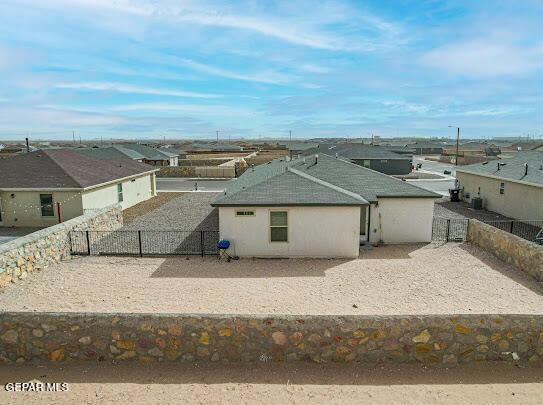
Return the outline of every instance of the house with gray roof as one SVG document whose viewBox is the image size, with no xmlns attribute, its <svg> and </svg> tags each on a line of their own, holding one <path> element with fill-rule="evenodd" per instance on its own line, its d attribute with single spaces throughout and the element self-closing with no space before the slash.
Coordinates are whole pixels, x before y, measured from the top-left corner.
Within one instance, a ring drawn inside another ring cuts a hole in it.
<svg viewBox="0 0 543 405">
<path fill-rule="evenodd" d="M 517 153 L 510 158 L 488 161 L 481 163 L 458 167 L 456 171 L 456 175 L 465 201 L 471 202 L 473 198 L 482 198 L 484 208 L 512 218 L 534 220 L 543 220 L 543 152 L 535 151 L 526 151 Z"/>
<path fill-rule="evenodd" d="M 291 161 L 277 160 L 250 169 L 232 183 L 212 204 L 219 209 L 220 237 L 231 242 L 231 252 L 239 256 L 272 257 L 358 257 L 360 244 L 429 242 L 431 238 L 434 201 L 439 195 L 398 179 L 353 163 L 347 159 L 323 153 L 319 153 Z"/>
<path fill-rule="evenodd" d="M 155 166 L 178 166 L 178 160 L 181 153 L 170 149 L 160 148 L 156 148 L 141 144 L 123 144 L 118 146 L 121 151 L 125 149 L 131 150 L 139 155 L 143 156 L 142 162 Z"/>
<path fill-rule="evenodd" d="M 399 147 L 369 145 L 358 143 L 339 143 L 335 144 L 327 143 L 321 143 L 315 148 L 309 149 L 302 152 L 306 156 L 313 155 L 316 153 L 322 153 L 345 158 L 354 163 L 367 168 L 389 175 L 402 175 L 409 174 L 412 170 L 412 153 L 415 151 L 411 149 L 403 149 Z M 399 149 L 403 153 L 398 153 Z"/>
<path fill-rule="evenodd" d="M 21 154 L 10 158 L 0 160 L 0 226 L 19 227 L 46 227 L 82 215 L 86 210 L 103 208 L 113 204 L 120 204 L 123 210 L 156 195 L 155 173 L 158 168 L 123 157 L 100 159 L 82 154 L 70 149 L 47 149 L 39 151 Z"/>
</svg>

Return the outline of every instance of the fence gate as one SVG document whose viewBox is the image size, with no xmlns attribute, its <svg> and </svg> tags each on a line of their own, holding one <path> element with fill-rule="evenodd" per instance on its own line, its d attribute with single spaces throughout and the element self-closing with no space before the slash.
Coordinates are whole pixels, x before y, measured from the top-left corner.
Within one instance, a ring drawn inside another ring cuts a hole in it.
<svg viewBox="0 0 543 405">
<path fill-rule="evenodd" d="M 144 256 L 171 255 L 215 255 L 219 253 L 216 245 L 219 238 L 219 231 L 202 230 L 188 231 L 166 230 L 162 231 L 146 230 L 119 230 L 115 231 L 70 231 L 70 238 L 71 254 L 76 255 L 97 255 Z"/>
<path fill-rule="evenodd" d="M 468 225 L 469 219 L 465 218 L 446 218 L 434 217 L 432 228 L 432 241 L 454 241 L 461 242 L 467 240 Z"/>
</svg>

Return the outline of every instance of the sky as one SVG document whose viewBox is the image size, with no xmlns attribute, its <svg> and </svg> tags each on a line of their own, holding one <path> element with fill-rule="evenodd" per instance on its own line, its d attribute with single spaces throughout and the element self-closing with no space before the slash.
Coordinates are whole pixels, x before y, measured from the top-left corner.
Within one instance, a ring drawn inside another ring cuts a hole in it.
<svg viewBox="0 0 543 405">
<path fill-rule="evenodd" d="M 406 136 L 436 137 L 456 135 L 449 125 L 461 127 L 462 137 L 543 136 L 543 0 L 465 0 L 292 1 L 76 0 L 0 0 L 0 139 L 34 138 L 71 139 L 74 130 L 77 138 L 215 138 L 217 130 L 221 139 L 231 138 L 288 137 L 291 130 L 293 138 L 329 137 Z"/>
</svg>

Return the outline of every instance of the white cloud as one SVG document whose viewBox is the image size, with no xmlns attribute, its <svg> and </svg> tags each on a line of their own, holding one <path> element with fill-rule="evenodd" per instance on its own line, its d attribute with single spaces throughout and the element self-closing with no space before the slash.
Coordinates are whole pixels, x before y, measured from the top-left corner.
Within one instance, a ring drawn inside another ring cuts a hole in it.
<svg viewBox="0 0 543 405">
<path fill-rule="evenodd" d="M 61 8 L 63 12 L 78 7 L 87 13 L 93 11 L 100 13 L 106 12 L 107 24 L 111 23 L 112 14 L 131 15 L 146 21 L 162 21 L 185 25 L 189 24 L 246 31 L 273 38 L 295 45 L 327 50 L 372 50 L 377 46 L 373 40 L 375 35 L 389 38 L 394 36 L 396 41 L 403 39 L 398 35 L 400 31 L 399 26 L 373 15 L 338 3 L 324 4 L 314 7 L 314 2 L 298 3 L 301 13 L 293 14 L 291 8 L 280 4 L 276 5 L 276 9 L 284 8 L 288 11 L 275 18 L 266 7 L 260 7 L 250 4 L 235 5 L 228 2 L 222 3 L 218 2 L 161 0 L 150 2 L 138 0 L 50 0 L 46 3 L 34 0 L 22 0 L 30 4 L 36 4 L 40 7 L 57 9 Z M 333 33 L 325 27 L 329 24 L 333 26 L 350 26 L 350 34 Z M 352 28 L 363 29 L 365 34 L 358 35 L 353 32 Z M 126 16 L 119 23 L 126 24 Z M 96 23 L 101 24 L 100 18 Z"/>
<path fill-rule="evenodd" d="M 141 94 L 157 95 L 178 97 L 199 98 L 217 98 L 222 97 L 221 95 L 174 90 L 155 88 L 147 88 L 116 83 L 102 82 L 80 82 L 78 83 L 62 83 L 55 85 L 56 88 L 65 89 L 85 90 L 96 91 L 109 91 L 122 93 Z"/>
<path fill-rule="evenodd" d="M 179 63 L 188 68 L 205 73 L 216 76 L 228 78 L 237 80 L 273 84 L 280 84 L 290 81 L 290 77 L 276 72 L 271 71 L 255 73 L 238 73 L 193 61 L 189 59 L 180 59 Z"/>
<path fill-rule="evenodd" d="M 164 112 L 196 114 L 213 115 L 218 116 L 220 115 L 229 117 L 230 116 L 247 116 L 254 113 L 247 109 L 221 105 L 179 104 L 181 103 L 135 103 L 131 104 L 116 105 L 108 108 L 110 111 L 127 112 L 135 111 Z"/>
<path fill-rule="evenodd" d="M 477 39 L 445 45 L 434 49 L 423 56 L 422 63 L 426 65 L 449 73 L 474 77 L 489 77 L 523 75 L 543 68 L 543 42 L 532 46 L 508 43 L 501 38 L 493 39 Z"/>
</svg>

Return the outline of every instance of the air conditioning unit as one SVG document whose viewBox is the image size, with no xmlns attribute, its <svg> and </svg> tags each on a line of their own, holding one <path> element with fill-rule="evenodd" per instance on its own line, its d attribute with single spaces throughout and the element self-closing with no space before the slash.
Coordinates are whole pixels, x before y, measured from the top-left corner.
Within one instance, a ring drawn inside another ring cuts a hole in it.
<svg viewBox="0 0 543 405">
<path fill-rule="evenodd" d="M 483 199 L 479 197 L 473 197 L 471 201 L 471 205 L 473 209 L 479 210 L 483 209 Z"/>
</svg>

